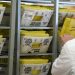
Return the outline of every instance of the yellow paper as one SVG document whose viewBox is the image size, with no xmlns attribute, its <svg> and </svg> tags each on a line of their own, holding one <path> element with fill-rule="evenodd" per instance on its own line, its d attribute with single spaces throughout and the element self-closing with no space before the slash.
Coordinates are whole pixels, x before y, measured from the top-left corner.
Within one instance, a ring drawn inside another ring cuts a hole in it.
<svg viewBox="0 0 75 75">
<path fill-rule="evenodd" d="M 46 33 L 46 31 L 27 31 L 21 30 L 21 36 L 25 36 L 36 37 L 49 37 L 49 35 L 50 34 Z"/>
<path fill-rule="evenodd" d="M 3 4 L 0 4 L 0 7 L 3 7 Z"/>
<path fill-rule="evenodd" d="M 69 34 L 69 30 L 68 30 L 71 19 L 72 18 L 66 18 L 63 25 L 60 35 Z"/>
<path fill-rule="evenodd" d="M 38 58 L 40 59 L 36 59 L 32 58 L 34 59 L 20 59 L 20 64 L 44 64 L 48 63 L 48 59 L 42 59 Z"/>
<path fill-rule="evenodd" d="M 75 37 L 75 18 L 66 18 L 61 31 L 60 35 L 69 34 Z"/>
<path fill-rule="evenodd" d="M 4 37 L 2 36 L 4 35 L 0 35 L 0 38 Z"/>
<path fill-rule="evenodd" d="M 41 71 L 42 70 L 32 70 L 31 75 L 39 75 Z"/>
<path fill-rule="evenodd" d="M 44 6 L 32 5 L 21 5 L 22 8 L 27 9 L 40 10 L 51 10 L 52 8 L 48 6 Z"/>
</svg>

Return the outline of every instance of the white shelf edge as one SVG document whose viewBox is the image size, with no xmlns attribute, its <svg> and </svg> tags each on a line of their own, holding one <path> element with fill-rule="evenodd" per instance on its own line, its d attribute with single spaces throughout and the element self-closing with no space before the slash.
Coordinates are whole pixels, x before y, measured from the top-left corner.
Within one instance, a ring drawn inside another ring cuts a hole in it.
<svg viewBox="0 0 75 75">
<path fill-rule="evenodd" d="M 38 0 L 40 1 L 36 1 L 26 0 L 22 0 L 20 1 L 29 2 L 40 3 L 47 3 L 48 4 L 52 2 L 50 1 L 42 1 Z"/>
<path fill-rule="evenodd" d="M 41 3 L 33 3 L 21 2 L 21 4 L 25 4 L 32 5 L 36 5 L 47 6 L 54 6 L 54 4 L 52 3 L 47 4 Z"/>
<path fill-rule="evenodd" d="M 10 29 L 10 27 L 2 26 L 0 26 L 0 29 Z"/>
<path fill-rule="evenodd" d="M 54 54 L 52 53 L 30 53 L 28 54 L 20 54 L 21 57 L 28 56 L 49 56 Z"/>
<path fill-rule="evenodd" d="M 0 2 L 5 3 L 6 2 L 7 3 L 11 3 L 11 1 L 0 1 Z"/>
<path fill-rule="evenodd" d="M 54 4 L 50 2 L 48 3 L 43 3 L 35 2 L 37 3 L 30 2 L 26 1 L 28 2 L 21 2 L 21 4 L 25 4 L 32 5 L 37 5 L 48 6 L 54 6 Z M 5 3 L 11 3 L 11 1 L 0 1 L 0 2 Z"/>
<path fill-rule="evenodd" d="M 8 58 L 8 55 L 0 55 L 0 58 Z"/>
<path fill-rule="evenodd" d="M 75 2 L 59 2 L 59 4 L 71 5 L 75 6 Z"/>
<path fill-rule="evenodd" d="M 39 1 L 38 1 L 34 3 L 34 1 L 32 1 L 30 2 L 26 0 L 27 2 L 21 2 L 21 4 L 29 4 L 29 5 L 44 5 L 44 6 L 54 6 L 54 3 L 51 3 L 51 2 L 47 1 L 46 2 L 45 1 L 44 2 L 43 1 L 42 2 L 40 1 L 40 4 Z M 62 4 L 62 5 L 64 4 L 64 5 L 72 5 L 75 6 L 75 2 L 59 2 L 59 4 Z M 0 2 L 3 2 L 4 3 L 6 2 L 6 3 L 11 3 L 11 1 L 0 1 Z M 24 1 L 24 0 L 21 0 Z M 44 3 L 45 2 L 45 3 Z"/>
<path fill-rule="evenodd" d="M 53 29 L 53 27 L 20 27 L 20 29 Z"/>
<path fill-rule="evenodd" d="M 26 0 L 22 0 L 23 2 L 34 3 L 44 3 L 49 4 L 53 2 L 50 1 L 34 1 L 28 0 L 30 1 Z M 11 3 L 11 1 L 0 1 L 1 2 L 3 2 L 6 3 L 4 2 Z"/>
</svg>

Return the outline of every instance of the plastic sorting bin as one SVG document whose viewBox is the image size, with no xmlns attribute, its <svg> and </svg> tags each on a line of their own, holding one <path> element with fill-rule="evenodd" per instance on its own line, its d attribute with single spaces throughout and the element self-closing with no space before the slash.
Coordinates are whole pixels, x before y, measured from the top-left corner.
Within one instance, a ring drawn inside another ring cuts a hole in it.
<svg viewBox="0 0 75 75">
<path fill-rule="evenodd" d="M 75 17 L 75 9 L 71 6 L 61 6 L 59 12 L 59 24 L 62 26 L 66 17 Z"/>
<path fill-rule="evenodd" d="M 5 8 L 4 14 L 2 19 L 1 24 L 3 26 L 9 26 L 10 24 L 10 20 L 11 8 L 11 4 L 6 2 L 2 2 L 1 5 L 2 3 Z"/>
<path fill-rule="evenodd" d="M 43 27 L 47 26 L 51 17 L 53 13 L 53 11 L 50 7 L 44 6 L 38 6 L 34 5 L 36 6 L 32 5 L 22 5 L 22 15 L 21 13 L 22 18 L 21 23 L 21 27 L 27 26 L 31 27 L 36 26 L 36 27 L 41 26 L 42 27 L 43 25 Z"/>
<path fill-rule="evenodd" d="M 4 43 L 6 39 L 7 38 L 2 38 L 2 35 L 0 35 L 0 53 L 1 53 Z"/>
<path fill-rule="evenodd" d="M 5 8 L 1 3 L 0 6 L 0 25 L 3 17 L 3 16 L 5 9 Z"/>
<path fill-rule="evenodd" d="M 8 59 L 6 58 L 0 58 L 0 64 L 7 64 L 8 63 Z"/>
<path fill-rule="evenodd" d="M 51 63 L 46 62 L 49 60 L 45 59 L 21 59 L 20 62 L 20 75 L 47 75 L 48 71 L 49 71 L 50 65 Z"/>
<path fill-rule="evenodd" d="M 39 53 L 44 53 L 48 51 L 48 48 L 52 39 L 52 36 L 49 36 L 49 34 L 42 31 L 43 32 L 39 31 L 27 31 L 29 32 L 25 32 L 25 34 L 21 33 L 21 53 L 36 53 L 41 52 Z"/>
<path fill-rule="evenodd" d="M 64 22 L 63 26 L 61 30 L 60 35 L 68 34 L 74 36 L 75 38 L 75 18 L 66 18 Z"/>
<path fill-rule="evenodd" d="M 0 58 L 0 75 L 7 75 L 8 70 L 8 66 L 7 68 L 8 65 L 7 62 L 8 64 L 8 59 L 6 58 Z"/>
<path fill-rule="evenodd" d="M 7 54 L 8 53 L 9 43 L 9 30 L 5 29 L 0 29 L 0 36 L 1 34 L 2 38 L 6 38 L 4 40 L 3 48 L 2 46 L 1 54 Z"/>
</svg>

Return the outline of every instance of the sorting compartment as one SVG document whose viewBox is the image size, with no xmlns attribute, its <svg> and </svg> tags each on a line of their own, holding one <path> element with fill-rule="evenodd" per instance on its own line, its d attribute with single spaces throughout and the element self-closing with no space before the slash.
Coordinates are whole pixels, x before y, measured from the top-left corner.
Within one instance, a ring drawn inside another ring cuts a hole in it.
<svg viewBox="0 0 75 75">
<path fill-rule="evenodd" d="M 50 67 L 51 63 L 48 63 L 48 59 L 42 59 L 38 58 L 40 59 L 36 58 L 37 59 L 31 58 L 33 59 L 20 59 L 20 75 L 47 75 L 48 72 Z"/>
<path fill-rule="evenodd" d="M 8 70 L 7 65 L 8 67 L 7 62 L 8 64 L 8 59 L 4 58 L 0 58 L 0 75 L 7 75 Z"/>
<path fill-rule="evenodd" d="M 3 5 L 3 7 L 1 7 L 3 11 L 3 8 L 5 8 L 4 12 L 3 13 L 1 21 L 0 26 L 9 26 L 10 22 L 10 16 L 11 8 L 11 4 L 9 3 L 1 2 L 1 5 Z M 0 17 L 1 19 L 1 15 Z"/>
<path fill-rule="evenodd" d="M 22 16 L 21 21 L 21 27 L 26 27 L 24 26 L 28 27 L 26 26 L 33 27 L 37 27 L 41 26 L 42 27 L 46 27 L 48 24 L 53 13 L 53 10 L 48 6 L 40 6 L 36 5 L 38 6 L 34 5 L 21 5 L 22 9 L 21 16 Z"/>
<path fill-rule="evenodd" d="M 21 30 L 21 53 L 46 53 L 48 50 L 48 48 L 52 39 L 52 36 L 50 35 L 45 31 L 29 31 Z"/>
<path fill-rule="evenodd" d="M 1 34 L 0 36 L 0 53 L 1 53 L 3 46 L 5 42 L 6 38 L 3 38 Z"/>
<path fill-rule="evenodd" d="M 1 37 L 0 38 L 0 54 L 4 54 L 2 55 L 6 54 L 5 55 L 8 53 L 9 41 L 9 30 L 1 29 L 0 32 Z"/>
<path fill-rule="evenodd" d="M 3 16 L 3 15 L 5 11 L 5 7 L 1 4 L 0 5 L 0 25 L 2 20 Z"/>
<path fill-rule="evenodd" d="M 75 11 L 74 7 L 70 6 L 62 6 L 61 8 L 60 6 L 59 13 L 59 25 L 62 26 L 66 17 L 71 17 L 69 18 L 75 17 Z"/>
</svg>

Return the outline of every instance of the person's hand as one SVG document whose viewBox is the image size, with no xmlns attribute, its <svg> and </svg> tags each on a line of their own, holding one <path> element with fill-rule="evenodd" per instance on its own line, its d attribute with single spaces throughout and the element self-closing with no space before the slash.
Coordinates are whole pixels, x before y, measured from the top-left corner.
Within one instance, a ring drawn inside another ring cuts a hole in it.
<svg viewBox="0 0 75 75">
<path fill-rule="evenodd" d="M 62 44 L 62 45 L 66 43 L 68 41 L 73 39 L 74 37 L 71 35 L 66 34 L 62 36 L 60 36 L 60 40 Z"/>
</svg>

